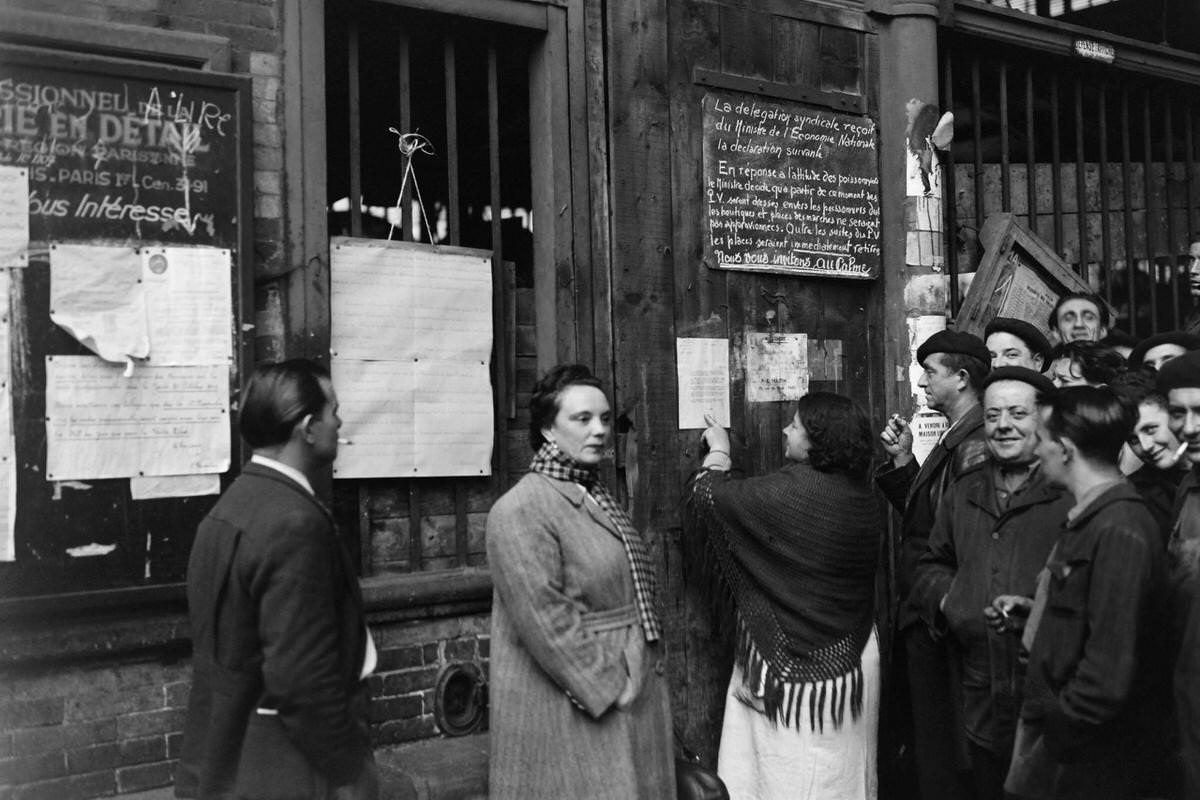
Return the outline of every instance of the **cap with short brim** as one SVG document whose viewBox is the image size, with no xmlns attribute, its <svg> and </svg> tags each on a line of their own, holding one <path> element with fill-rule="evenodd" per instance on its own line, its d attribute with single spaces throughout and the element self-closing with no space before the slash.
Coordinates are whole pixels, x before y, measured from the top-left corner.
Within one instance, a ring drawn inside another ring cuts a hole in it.
<svg viewBox="0 0 1200 800">
<path fill-rule="evenodd" d="M 926 339 L 924 343 L 917 349 L 917 363 L 922 364 L 928 356 L 937 353 L 955 353 L 971 356 L 978 359 L 985 365 L 990 364 L 990 354 L 985 345 L 978 337 L 963 332 L 943 330 L 935 333 Z"/>
</svg>

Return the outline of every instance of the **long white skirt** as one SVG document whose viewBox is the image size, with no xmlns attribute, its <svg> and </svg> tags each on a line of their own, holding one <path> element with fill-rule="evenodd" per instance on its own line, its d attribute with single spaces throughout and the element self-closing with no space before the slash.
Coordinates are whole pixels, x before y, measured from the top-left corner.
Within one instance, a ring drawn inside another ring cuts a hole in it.
<svg viewBox="0 0 1200 800">
<path fill-rule="evenodd" d="M 728 788 L 732 800 L 873 800 L 877 795 L 877 736 L 880 696 L 880 659 L 877 638 L 873 630 L 862 656 L 864 685 L 862 714 L 855 721 L 847 708 L 841 729 L 834 729 L 830 708 L 824 708 L 824 730 L 812 731 L 806 715 L 799 729 L 773 725 L 765 715 L 736 697 L 742 686 L 743 674 L 736 666 L 728 688 L 718 760 L 718 772 Z M 809 688 L 801 699 L 807 708 Z"/>
</svg>

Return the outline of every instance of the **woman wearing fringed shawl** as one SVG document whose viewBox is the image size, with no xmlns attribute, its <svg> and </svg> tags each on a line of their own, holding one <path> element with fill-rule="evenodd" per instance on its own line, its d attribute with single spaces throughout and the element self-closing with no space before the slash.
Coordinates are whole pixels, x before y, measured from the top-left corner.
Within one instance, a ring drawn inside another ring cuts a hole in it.
<svg viewBox="0 0 1200 800">
<path fill-rule="evenodd" d="M 490 797 L 494 800 L 659 800 L 675 796 L 674 755 L 664 648 L 655 597 L 655 571 L 646 546 L 627 515 L 599 479 L 598 467 L 608 450 L 613 415 L 600 383 L 582 364 L 553 367 L 534 387 L 530 404 L 530 443 L 535 454 L 528 473 L 492 507 L 487 521 L 486 544 L 495 588 L 491 630 L 490 685 Z"/>
<path fill-rule="evenodd" d="M 711 419 L 703 437 L 709 449 L 701 468 L 691 476 L 685 496 L 685 543 L 695 570 L 711 581 L 721 627 L 734 638 L 734 668 L 727 695 L 717 769 L 735 800 L 771 800 L 775 798 L 863 799 L 877 797 L 876 749 L 880 685 L 879 651 L 874 628 L 874 584 L 883 529 L 878 502 L 867 479 L 873 442 L 867 418 L 855 401 L 833 393 L 812 393 L 801 399 L 791 424 L 784 429 L 786 466 L 767 476 L 739 479 L 728 474 L 732 465 L 728 433 Z"/>
</svg>

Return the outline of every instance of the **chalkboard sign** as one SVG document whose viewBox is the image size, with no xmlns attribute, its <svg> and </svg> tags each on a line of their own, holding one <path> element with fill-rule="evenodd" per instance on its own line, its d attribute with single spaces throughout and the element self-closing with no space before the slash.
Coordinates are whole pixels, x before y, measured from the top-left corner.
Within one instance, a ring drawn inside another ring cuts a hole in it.
<svg viewBox="0 0 1200 800">
<path fill-rule="evenodd" d="M 13 426 L 17 466 L 14 561 L 0 564 L 0 597 L 73 592 L 182 581 L 196 524 L 217 500 L 212 496 L 133 500 L 127 478 L 53 482 L 46 479 L 46 357 L 91 353 L 49 319 L 49 253 L 54 242 L 138 247 L 196 245 L 229 250 L 233 311 L 228 328 L 235 342 L 229 388 L 236 395 L 249 353 L 240 325 L 251 287 L 244 261 L 251 254 L 251 86 L 248 78 L 108 59 L 69 55 L 16 46 L 0 46 L 0 166 L 20 167 L 28 178 L 29 243 L 26 268 L 11 268 L 12 291 L 10 300 Z M 235 430 L 232 471 L 221 479 L 226 484 L 240 463 Z"/>
<path fill-rule="evenodd" d="M 729 92 L 709 92 L 703 99 L 703 146 L 707 228 L 706 261 L 714 268 L 862 279 L 876 278 L 880 264 L 879 181 L 876 125 L 870 118 L 824 111 L 793 102 L 774 102 L 752 95 Z"/>
</svg>

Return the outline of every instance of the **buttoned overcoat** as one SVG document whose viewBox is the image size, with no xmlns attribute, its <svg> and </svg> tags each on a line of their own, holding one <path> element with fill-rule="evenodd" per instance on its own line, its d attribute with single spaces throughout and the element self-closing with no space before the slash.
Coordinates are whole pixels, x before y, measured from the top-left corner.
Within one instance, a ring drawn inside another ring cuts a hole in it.
<svg viewBox="0 0 1200 800">
<path fill-rule="evenodd" d="M 629 561 L 615 525 L 581 485 L 530 472 L 491 508 L 487 525 L 487 547 L 494 583 L 490 671 L 490 797 L 494 800 L 560 800 L 567 797 L 594 800 L 662 800 L 675 794 L 672 729 L 662 645 L 647 645 L 640 660 L 633 655 L 645 641 L 638 618 Z M 631 662 L 642 689 L 630 707 L 619 711 L 614 705 L 626 683 Z"/>
</svg>

